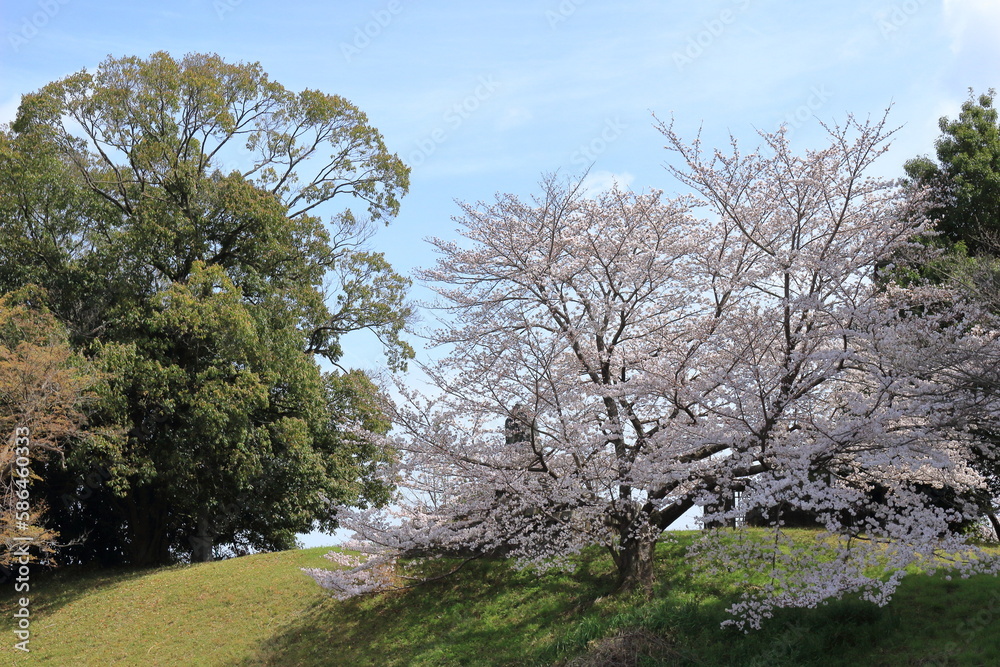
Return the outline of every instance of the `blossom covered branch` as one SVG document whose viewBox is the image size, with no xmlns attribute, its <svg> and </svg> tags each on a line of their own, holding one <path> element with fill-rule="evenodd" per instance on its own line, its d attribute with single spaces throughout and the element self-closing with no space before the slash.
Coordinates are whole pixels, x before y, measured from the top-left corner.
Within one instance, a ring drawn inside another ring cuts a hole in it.
<svg viewBox="0 0 1000 667">
<path fill-rule="evenodd" d="M 425 371 L 440 393 L 431 401 L 405 389 L 393 411 L 400 486 L 410 493 L 395 522 L 371 512 L 344 518 L 377 558 L 347 570 L 311 571 L 320 583 L 348 595 L 387 586 L 395 557 L 504 555 L 535 567 L 571 566 L 571 556 L 589 545 L 603 545 L 614 555 L 620 590 L 652 586 L 655 540 L 691 507 L 703 506 L 705 526 L 733 526 L 736 519 L 755 514 L 776 533 L 772 541 L 708 531 L 693 551 L 708 568 L 735 562 L 765 562 L 770 584 L 732 608 L 741 627 L 758 627 L 775 606 L 808 606 L 853 590 L 884 604 L 902 576 L 902 568 L 945 552 L 966 554 L 960 561 L 969 573 L 995 567 L 952 530 L 981 511 L 971 499 L 984 481 L 968 463 L 979 441 L 972 428 L 995 423 L 1000 412 L 996 392 L 983 389 L 984 364 L 998 352 L 996 318 L 952 288 L 892 285 L 882 277 L 902 254 L 918 252 L 913 238 L 931 231 L 919 197 L 893 182 L 865 175 L 889 144 L 885 123 L 852 120 L 830 128 L 827 148 L 794 156 L 784 133 L 765 134 L 759 151 L 704 154 L 699 143 L 686 144 L 667 123 L 659 128 L 683 164 L 672 173 L 695 194 L 674 200 L 615 189 L 592 199 L 550 177 L 531 203 L 506 194 L 489 203 L 462 206 L 463 243 L 435 239 L 439 262 L 420 276 L 436 289 L 450 318 L 433 339 L 449 352 Z M 786 515 L 806 513 L 825 529 L 807 549 L 797 546 L 781 533 Z M 954 502 L 935 502 L 932 489 L 950 489 Z M 872 573 L 875 562 L 894 573 L 887 578 Z"/>
</svg>

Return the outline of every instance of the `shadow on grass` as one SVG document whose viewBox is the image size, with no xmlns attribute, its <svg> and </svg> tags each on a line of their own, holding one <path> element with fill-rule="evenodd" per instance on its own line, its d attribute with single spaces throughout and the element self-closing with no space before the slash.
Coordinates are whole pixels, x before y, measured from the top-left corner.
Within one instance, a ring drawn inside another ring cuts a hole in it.
<svg viewBox="0 0 1000 667">
<path fill-rule="evenodd" d="M 658 555 L 658 583 L 652 598 L 610 596 L 614 578 L 609 558 L 598 550 L 587 551 L 578 559 L 575 573 L 538 575 L 517 571 L 505 562 L 474 562 L 454 577 L 400 592 L 339 602 L 328 598 L 311 605 L 258 648 L 255 658 L 238 663 L 239 667 L 347 665 L 403 665 L 445 667 L 452 665 L 563 665 L 567 667 L 650 665 L 756 667 L 864 665 L 874 667 L 977 665 L 1000 665 L 1000 581 L 992 577 L 947 581 L 943 574 L 907 576 L 890 606 L 882 608 L 855 598 L 832 601 L 815 609 L 778 610 L 761 630 L 747 634 L 719 625 L 729 617 L 725 609 L 737 600 L 738 579 L 729 582 L 707 581 L 696 576 L 685 557 L 686 541 L 661 544 Z"/>
<path fill-rule="evenodd" d="M 328 599 L 317 602 L 265 644 L 254 659 L 239 663 L 241 667 L 268 665 L 443 665 L 515 665 L 546 664 L 540 660 L 557 638 L 555 631 L 589 609 L 595 600 L 611 590 L 612 580 L 600 556 L 584 553 L 574 574 L 556 574 L 539 576 L 527 571 L 517 571 L 504 561 L 481 561 L 469 564 L 456 576 L 397 592 L 343 601 Z"/>
<path fill-rule="evenodd" d="M 19 598 L 25 596 L 30 597 L 32 614 L 49 615 L 78 599 L 86 597 L 102 589 L 111 588 L 142 577 L 151 573 L 164 570 L 161 568 L 102 568 L 95 566 L 71 566 L 39 571 L 33 567 L 28 580 L 31 589 L 26 593 L 19 593 L 15 591 L 13 579 L 3 585 L 3 594 L 0 598 L 0 616 L 6 619 L 10 619 Z"/>
</svg>

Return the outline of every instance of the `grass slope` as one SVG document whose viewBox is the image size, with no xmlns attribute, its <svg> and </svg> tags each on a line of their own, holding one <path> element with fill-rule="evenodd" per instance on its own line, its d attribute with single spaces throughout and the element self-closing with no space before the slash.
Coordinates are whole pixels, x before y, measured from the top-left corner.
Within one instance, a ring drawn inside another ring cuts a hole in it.
<svg viewBox="0 0 1000 667">
<path fill-rule="evenodd" d="M 661 544 L 658 592 L 651 600 L 609 598 L 611 563 L 597 551 L 584 556 L 576 573 L 536 576 L 497 562 L 475 562 L 451 578 L 408 591 L 344 602 L 331 600 L 297 568 L 328 565 L 322 548 L 251 556 L 215 563 L 128 572 L 66 570 L 35 578 L 31 593 L 32 635 L 30 656 L 13 650 L 13 598 L 7 593 L 0 604 L 3 650 L 15 665 L 225 665 L 235 667 L 285 666 L 498 665 L 824 665 L 1000 665 L 1000 581 L 990 578 L 946 581 L 944 577 L 910 576 L 890 605 L 882 609 L 852 600 L 833 602 L 818 609 L 782 612 L 763 631 L 746 635 L 718 628 L 740 581 L 708 582 L 695 575 L 685 560 L 683 542 Z"/>
</svg>

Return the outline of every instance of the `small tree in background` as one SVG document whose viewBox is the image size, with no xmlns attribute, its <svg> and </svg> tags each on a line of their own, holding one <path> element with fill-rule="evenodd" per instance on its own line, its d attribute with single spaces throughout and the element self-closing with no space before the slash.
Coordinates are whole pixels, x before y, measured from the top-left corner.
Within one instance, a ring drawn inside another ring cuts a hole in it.
<svg viewBox="0 0 1000 667">
<path fill-rule="evenodd" d="M 42 557 L 53 554 L 58 535 L 45 526 L 45 505 L 38 487 L 40 464 L 49 459 L 61 459 L 65 444 L 85 436 L 83 404 L 94 397 L 93 389 L 98 377 L 88 364 L 69 348 L 66 332 L 51 313 L 39 307 L 38 291 L 23 290 L 0 297 L 0 430 L 4 434 L 0 451 L 0 538 L 4 546 L 0 553 L 0 566 L 10 566 L 13 556 L 11 549 L 15 538 L 31 537 L 28 543 Z M 18 444 L 18 433 L 26 433 L 26 449 Z M 32 473 L 26 478 L 19 473 L 22 469 Z"/>
</svg>

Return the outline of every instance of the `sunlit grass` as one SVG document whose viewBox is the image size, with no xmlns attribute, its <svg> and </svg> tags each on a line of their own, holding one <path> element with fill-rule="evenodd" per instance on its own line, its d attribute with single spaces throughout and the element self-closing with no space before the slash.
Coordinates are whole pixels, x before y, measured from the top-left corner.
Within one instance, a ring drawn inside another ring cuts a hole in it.
<svg viewBox="0 0 1000 667">
<path fill-rule="evenodd" d="M 340 602 L 331 599 L 298 568 L 328 566 L 323 548 L 251 556 L 222 562 L 134 572 L 64 571 L 37 579 L 32 591 L 32 654 L 26 657 L 13 652 L 12 599 L 8 596 L 2 605 L 4 649 L 19 665 L 225 665 L 247 667 L 270 665 L 435 665 L 510 665 L 591 664 L 630 664 L 631 655 L 645 656 L 636 665 L 1000 665 L 1000 582 L 990 577 L 946 581 L 943 574 L 908 576 L 892 603 L 883 609 L 857 600 L 836 601 L 815 610 L 783 610 L 761 631 L 747 635 L 718 627 L 747 579 L 739 571 L 710 579 L 694 571 L 684 552 L 692 534 L 681 534 L 677 540 L 660 544 L 657 588 L 652 598 L 609 596 L 613 583 L 611 560 L 599 549 L 583 554 L 576 572 L 541 575 L 514 570 L 505 562 L 476 561 L 449 579 L 404 591 Z M 805 531 L 795 539 L 811 539 Z"/>
</svg>

